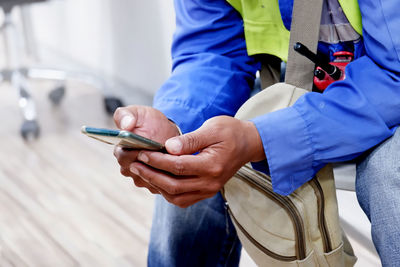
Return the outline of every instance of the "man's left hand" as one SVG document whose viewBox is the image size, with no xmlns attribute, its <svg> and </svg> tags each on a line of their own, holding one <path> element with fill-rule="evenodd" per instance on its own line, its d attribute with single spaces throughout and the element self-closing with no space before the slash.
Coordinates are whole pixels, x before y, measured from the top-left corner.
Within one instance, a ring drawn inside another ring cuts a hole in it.
<svg viewBox="0 0 400 267">
<path fill-rule="evenodd" d="M 201 200 L 214 196 L 233 175 L 245 164 L 250 161 L 254 162 L 264 160 L 265 156 L 261 139 L 254 124 L 249 121 L 243 121 L 227 116 L 218 116 L 207 121 L 196 131 L 180 136 L 172 138 L 166 141 L 166 148 L 170 154 L 147 151 L 141 151 L 138 156 L 139 162 L 132 163 L 130 167 L 131 172 L 136 174 L 159 190 L 166 200 L 180 207 L 187 207 Z"/>
</svg>

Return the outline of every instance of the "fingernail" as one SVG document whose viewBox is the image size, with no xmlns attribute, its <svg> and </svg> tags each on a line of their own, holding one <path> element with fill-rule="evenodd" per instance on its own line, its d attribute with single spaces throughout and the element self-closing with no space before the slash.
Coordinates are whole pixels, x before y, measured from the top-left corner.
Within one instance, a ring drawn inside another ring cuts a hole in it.
<svg viewBox="0 0 400 267">
<path fill-rule="evenodd" d="M 121 123 L 121 128 L 124 129 L 129 129 L 129 128 L 131 125 L 133 121 L 133 117 L 129 115 L 126 115 L 122 118 Z"/>
<path fill-rule="evenodd" d="M 130 170 L 133 174 L 138 175 L 139 175 L 139 174 L 138 170 L 134 167 L 132 167 L 134 166 L 130 167 Z"/>
<path fill-rule="evenodd" d="M 149 159 L 148 156 L 141 152 L 140 152 L 138 156 L 138 159 L 143 162 L 146 163 L 148 163 Z"/>
<path fill-rule="evenodd" d="M 174 138 L 166 141 L 166 145 L 168 149 L 169 150 L 173 153 L 179 153 L 182 149 L 182 144 L 180 140 L 176 138 Z"/>
</svg>

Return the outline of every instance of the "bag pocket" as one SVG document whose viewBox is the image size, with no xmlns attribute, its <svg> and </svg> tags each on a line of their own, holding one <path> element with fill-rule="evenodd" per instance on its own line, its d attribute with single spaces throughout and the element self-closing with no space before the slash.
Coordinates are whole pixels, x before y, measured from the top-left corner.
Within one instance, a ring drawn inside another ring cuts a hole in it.
<svg viewBox="0 0 400 267">
<path fill-rule="evenodd" d="M 223 194 L 229 201 L 227 208 L 235 226 L 238 231 L 253 247 L 269 257 L 279 261 L 290 262 L 307 258 L 306 244 L 303 218 L 301 213 L 288 197 L 282 196 L 273 192 L 271 183 L 267 176 L 260 174 L 254 176 L 254 171 L 248 166 L 244 166 L 227 184 Z M 259 220 L 263 216 L 266 220 Z M 231 192 L 234 192 L 234 196 L 231 196 Z M 250 255 L 253 252 L 248 251 Z"/>
<path fill-rule="evenodd" d="M 343 243 L 341 243 L 339 247 L 328 253 L 324 253 L 324 256 L 327 262 L 330 267 L 343 266 L 345 266 L 344 254 L 343 249 Z"/>
</svg>

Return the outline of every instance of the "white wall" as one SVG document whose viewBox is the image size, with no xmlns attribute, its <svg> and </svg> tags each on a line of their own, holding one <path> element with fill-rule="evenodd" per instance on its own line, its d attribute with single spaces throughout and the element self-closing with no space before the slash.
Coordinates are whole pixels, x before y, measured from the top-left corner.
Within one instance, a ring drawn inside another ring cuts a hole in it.
<svg viewBox="0 0 400 267">
<path fill-rule="evenodd" d="M 40 4 L 32 5 L 32 15 L 35 34 L 39 47 L 44 47 L 82 65 L 87 66 L 98 72 L 118 79 L 131 87 L 138 88 L 154 93 L 170 73 L 170 46 L 174 25 L 173 0 L 156 0 L 150 1 L 128 0 L 55 0 Z"/>
</svg>

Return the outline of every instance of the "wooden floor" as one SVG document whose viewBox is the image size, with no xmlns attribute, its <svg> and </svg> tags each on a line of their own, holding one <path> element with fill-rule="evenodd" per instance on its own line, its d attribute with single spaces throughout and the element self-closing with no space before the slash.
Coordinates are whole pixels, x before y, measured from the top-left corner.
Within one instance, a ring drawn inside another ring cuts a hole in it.
<svg viewBox="0 0 400 267">
<path fill-rule="evenodd" d="M 112 147 L 90 139 L 80 133 L 81 125 L 105 127 L 113 126 L 111 119 L 103 112 L 102 98 L 97 90 L 81 84 L 69 84 L 67 95 L 59 107 L 53 107 L 47 99 L 47 92 L 51 85 L 42 82 L 34 84 L 34 91 L 37 102 L 41 132 L 40 138 L 32 142 L 24 142 L 19 133 L 21 118 L 17 105 L 17 93 L 8 85 L 0 85 L 0 255 L 0 266 L 146 266 L 146 253 L 151 221 L 153 198 L 149 193 L 135 188 L 131 180 L 120 175 L 118 166 L 112 154 Z"/>
</svg>

